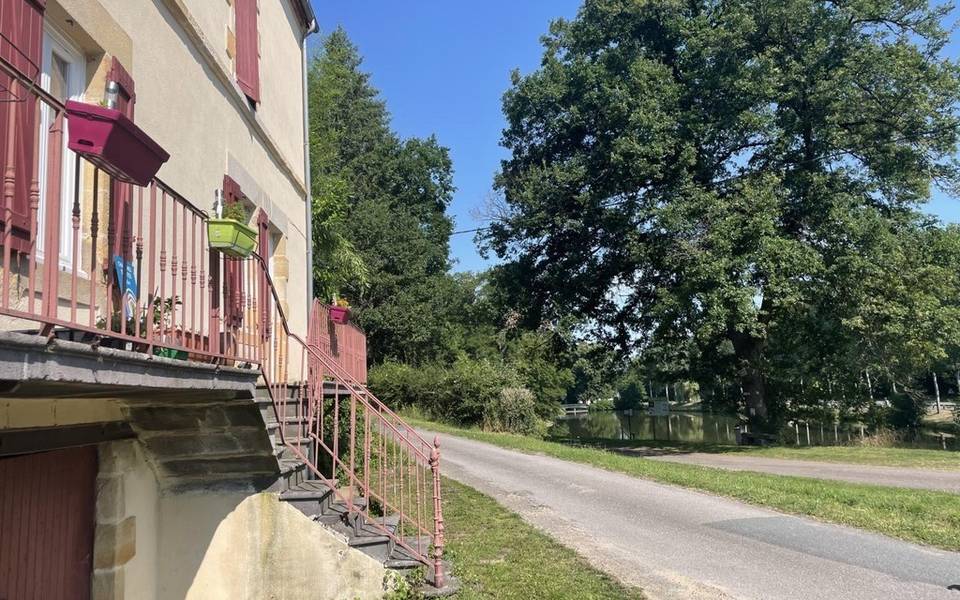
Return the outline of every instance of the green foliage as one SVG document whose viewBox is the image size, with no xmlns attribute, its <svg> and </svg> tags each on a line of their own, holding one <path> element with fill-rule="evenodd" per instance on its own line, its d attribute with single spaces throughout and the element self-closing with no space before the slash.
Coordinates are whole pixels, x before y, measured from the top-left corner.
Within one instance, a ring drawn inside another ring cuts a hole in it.
<svg viewBox="0 0 960 600">
<path fill-rule="evenodd" d="M 642 379 L 635 373 L 630 373 L 620 382 L 620 389 L 615 400 L 615 408 L 618 410 L 635 410 L 646 407 L 649 399 L 647 390 Z"/>
<path fill-rule="evenodd" d="M 924 398 L 920 395 L 914 392 L 905 392 L 892 395 L 891 400 L 892 405 L 889 418 L 890 424 L 897 428 L 914 427 L 919 427 L 925 414 L 924 402 Z"/>
<path fill-rule="evenodd" d="M 424 596 L 421 590 L 425 582 L 425 578 L 422 568 L 417 568 L 404 575 L 394 571 L 388 571 L 385 576 L 383 586 L 385 592 L 383 596 L 383 600 L 423 600 Z"/>
<path fill-rule="evenodd" d="M 497 177 L 501 218 L 482 236 L 486 250 L 498 254 L 527 289 L 517 296 L 527 322 L 556 321 L 568 314 L 595 324 L 594 335 L 627 355 L 640 350 L 664 370 L 732 390 L 759 428 L 787 417 L 788 407 L 833 390 L 835 397 L 863 398 L 862 372 L 901 382 L 947 357 L 948 341 L 957 340 L 957 231 L 926 220 L 918 210 L 935 184 L 953 193 L 960 184 L 955 156 L 960 128 L 960 68 L 941 53 L 950 36 L 941 23 L 949 9 L 922 0 L 667 2 L 586 0 L 575 20 L 554 22 L 547 37 L 541 68 L 528 75 L 515 74 L 503 104 L 508 123 L 502 142 L 511 153 Z"/>
<path fill-rule="evenodd" d="M 448 367 L 434 364 L 417 367 L 408 364 L 387 362 L 372 368 L 369 375 L 370 387 L 384 402 L 393 407 L 416 407 L 430 417 L 461 425 L 474 425 L 482 423 L 488 406 L 499 402 L 503 389 L 517 386 L 516 374 L 509 370 L 497 366 L 490 362 L 460 359 Z"/>
<path fill-rule="evenodd" d="M 249 213 L 242 202 L 235 202 L 225 205 L 222 211 L 222 219 L 230 219 L 239 222 L 243 224 L 247 224 L 249 220 Z"/>
<path fill-rule="evenodd" d="M 343 30 L 337 30 L 324 39 L 322 51 L 313 59 L 310 71 L 310 132 L 312 164 L 315 285 L 317 297 L 347 296 L 354 302 L 354 320 L 368 333 L 371 357 L 376 363 L 389 359 L 420 363 L 435 360 L 441 351 L 447 326 L 444 309 L 450 282 L 448 254 L 452 220 L 444 213 L 453 195 L 452 166 L 448 151 L 434 138 L 400 140 L 390 128 L 389 113 L 367 74 L 361 70 L 362 58 Z"/>
<path fill-rule="evenodd" d="M 594 412 L 611 411 L 615 410 L 616 406 L 615 404 L 615 400 L 611 398 L 605 398 L 592 402 L 588 408 L 588 411 Z"/>
<path fill-rule="evenodd" d="M 536 403 L 533 393 L 524 388 L 504 388 L 493 401 L 485 405 L 482 424 L 482 428 L 487 431 L 513 433 L 528 435 L 544 434 L 546 422 L 541 426 L 541 421 L 537 414 Z"/>
</svg>

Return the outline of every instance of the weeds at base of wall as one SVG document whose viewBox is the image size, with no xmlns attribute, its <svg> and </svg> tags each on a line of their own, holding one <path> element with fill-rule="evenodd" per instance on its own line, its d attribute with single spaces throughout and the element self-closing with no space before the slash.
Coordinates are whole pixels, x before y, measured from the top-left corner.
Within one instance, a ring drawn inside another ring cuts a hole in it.
<svg viewBox="0 0 960 600">
<path fill-rule="evenodd" d="M 424 597 L 420 590 L 425 583 L 425 576 L 422 568 L 418 568 L 403 574 L 393 571 L 388 572 L 384 578 L 384 587 L 385 593 L 382 600 L 422 600 Z"/>
</svg>

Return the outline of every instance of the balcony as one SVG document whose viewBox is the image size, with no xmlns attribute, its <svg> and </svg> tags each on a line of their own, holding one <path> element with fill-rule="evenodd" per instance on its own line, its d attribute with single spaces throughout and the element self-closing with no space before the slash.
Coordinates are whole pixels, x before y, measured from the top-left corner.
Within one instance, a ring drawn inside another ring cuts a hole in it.
<svg viewBox="0 0 960 600">
<path fill-rule="evenodd" d="M 0 214 L 0 329 L 175 359 L 254 369 L 268 361 L 277 344 L 270 342 L 279 325 L 266 256 L 237 260 L 208 249 L 205 211 L 156 177 L 144 187 L 122 181 L 67 148 L 66 139 L 70 118 L 63 104 L 22 76 L 6 62 L 0 61 L 0 77 L 8 82 L 0 96 L 0 171 L 2 175 L 2 210 Z M 331 322 L 321 306 L 310 331 L 326 353 L 357 381 L 366 382 L 366 338 L 357 327 Z"/>
</svg>

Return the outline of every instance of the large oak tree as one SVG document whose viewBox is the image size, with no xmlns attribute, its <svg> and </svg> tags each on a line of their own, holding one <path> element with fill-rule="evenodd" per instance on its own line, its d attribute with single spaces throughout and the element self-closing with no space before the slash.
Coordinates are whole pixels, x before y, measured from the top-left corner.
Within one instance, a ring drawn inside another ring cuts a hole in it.
<svg viewBox="0 0 960 600">
<path fill-rule="evenodd" d="M 893 250 L 875 240 L 924 228 L 917 208 L 929 198 L 932 184 L 951 191 L 957 184 L 958 66 L 941 55 L 949 36 L 941 24 L 950 9 L 919 0 L 587 0 L 574 21 L 555 21 L 546 37 L 541 68 L 526 76 L 516 75 L 503 103 L 508 123 L 502 142 L 511 153 L 496 180 L 501 200 L 493 227 L 483 235 L 486 248 L 505 258 L 528 287 L 527 307 L 534 320 L 557 318 L 572 311 L 596 323 L 596 330 L 628 352 L 647 348 L 738 379 L 749 414 L 759 427 L 768 423 L 772 408 L 767 388 L 772 354 L 781 360 L 797 332 L 811 330 L 822 319 L 812 307 L 824 308 L 836 274 L 853 260 L 880 261 Z"/>
</svg>

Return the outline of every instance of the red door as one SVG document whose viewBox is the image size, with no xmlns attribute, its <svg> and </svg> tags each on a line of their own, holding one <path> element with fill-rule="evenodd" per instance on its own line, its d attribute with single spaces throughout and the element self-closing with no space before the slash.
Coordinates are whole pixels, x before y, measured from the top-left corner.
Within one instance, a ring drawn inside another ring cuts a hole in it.
<svg viewBox="0 0 960 600">
<path fill-rule="evenodd" d="M 0 459 L 0 600 L 87 600 L 90 596 L 95 515 L 95 483 L 97 471 L 96 446 L 83 447 Z"/>
</svg>

